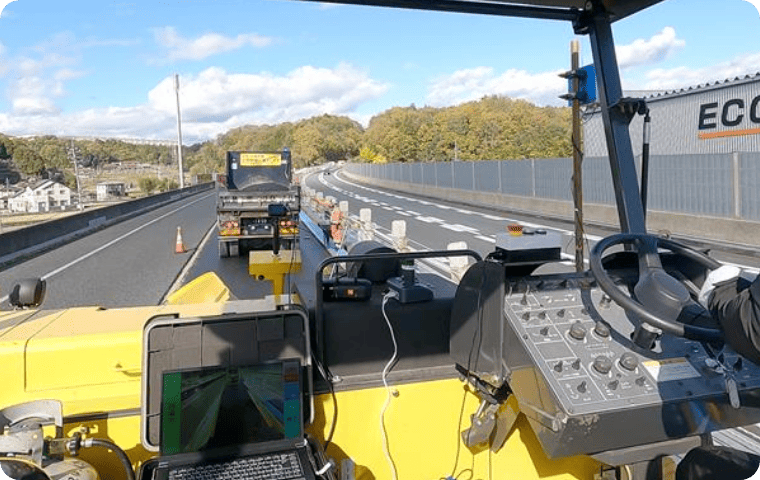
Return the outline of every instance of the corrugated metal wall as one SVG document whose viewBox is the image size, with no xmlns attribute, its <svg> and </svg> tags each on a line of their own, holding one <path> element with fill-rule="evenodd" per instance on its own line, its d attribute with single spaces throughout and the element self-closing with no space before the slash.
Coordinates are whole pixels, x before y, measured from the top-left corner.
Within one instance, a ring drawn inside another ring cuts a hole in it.
<svg viewBox="0 0 760 480">
<path fill-rule="evenodd" d="M 760 129 L 760 101 L 755 104 L 755 110 L 751 109 L 754 100 L 760 96 L 760 75 L 751 78 L 731 81 L 722 84 L 696 88 L 646 99 L 652 119 L 650 153 L 655 155 L 725 154 L 735 152 L 760 152 L 760 132 L 736 136 L 701 139 L 699 133 L 734 132 Z M 587 156 L 607 156 L 607 150 L 601 115 L 598 110 L 588 114 L 584 120 L 584 151 Z M 643 117 L 635 116 L 629 128 L 635 155 L 639 155 L 641 151 L 643 126 Z M 718 105 L 705 109 L 704 114 L 716 116 L 703 120 L 707 124 L 714 124 L 716 128 L 699 129 L 701 106 L 713 103 Z M 740 100 L 744 108 L 735 103 L 726 107 L 726 119 L 731 123 L 738 121 L 737 125 L 727 126 L 722 124 L 723 110 L 729 100 Z"/>
<path fill-rule="evenodd" d="M 760 221 L 760 153 L 736 153 L 730 154 L 674 155 L 653 155 L 650 161 L 648 208 L 658 211 Z M 442 188 L 452 188 L 547 199 L 572 201 L 572 160 L 568 158 L 522 160 L 393 164 L 382 165 L 348 164 L 346 168 L 363 176 Z M 583 164 L 584 203 L 614 205 L 615 199 L 608 160 L 604 157 L 586 157 Z"/>
</svg>

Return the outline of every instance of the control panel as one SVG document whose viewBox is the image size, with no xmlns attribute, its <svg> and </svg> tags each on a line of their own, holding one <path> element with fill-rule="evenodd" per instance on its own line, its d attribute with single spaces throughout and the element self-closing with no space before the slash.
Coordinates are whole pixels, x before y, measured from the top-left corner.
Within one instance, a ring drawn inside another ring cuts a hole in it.
<svg viewBox="0 0 760 480">
<path fill-rule="evenodd" d="M 665 441 L 760 421 L 760 410 L 757 399 L 760 395 L 760 368 L 727 349 L 716 351 L 698 342 L 668 335 L 663 336 L 654 350 L 644 350 L 634 345 L 630 337 L 638 323 L 596 286 L 592 277 L 582 274 L 564 274 L 507 280 L 503 309 L 506 326 L 504 355 L 509 375 L 508 382 L 549 456 L 562 456 L 580 453 L 594 453 Z"/>
</svg>

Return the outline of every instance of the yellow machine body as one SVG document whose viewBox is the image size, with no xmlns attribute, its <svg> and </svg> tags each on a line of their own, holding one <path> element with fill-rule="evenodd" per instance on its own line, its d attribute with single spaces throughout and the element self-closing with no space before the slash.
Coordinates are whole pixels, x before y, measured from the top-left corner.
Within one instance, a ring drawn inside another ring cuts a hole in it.
<svg viewBox="0 0 760 480">
<path fill-rule="evenodd" d="M 95 307 L 74 308 L 60 311 L 28 311 L 0 312 L 0 362 L 3 366 L 0 405 L 7 406 L 38 399 L 58 399 L 63 403 L 64 435 L 71 435 L 86 426 L 90 436 L 111 440 L 125 450 L 136 469 L 154 454 L 144 449 L 140 442 L 140 419 L 142 336 L 144 324 L 155 315 L 198 316 L 232 312 L 273 310 L 284 297 L 273 296 L 262 300 L 198 303 L 107 310 Z M 459 412 L 473 412 L 479 400 L 458 379 L 447 379 L 397 385 L 384 419 L 389 449 L 400 479 L 440 478 L 453 473 L 465 478 L 576 479 L 591 479 L 601 466 L 587 456 L 552 460 L 546 458 L 525 419 L 518 420 L 504 447 L 496 453 L 470 450 L 461 444 L 460 432 L 468 421 Z M 326 453 L 340 464 L 349 459 L 354 462 L 355 479 L 391 479 L 391 470 L 383 452 L 380 415 L 388 394 L 385 389 L 378 387 L 337 392 L 338 413 L 335 434 Z M 79 456 L 97 470 L 102 478 L 123 478 L 121 467 L 111 452 L 104 449 L 84 449 Z M 333 418 L 333 399 L 328 393 L 315 397 L 315 421 L 306 430 L 322 442 L 328 434 Z M 189 284 L 172 296 L 175 301 L 202 298 L 225 299 L 216 280 L 205 278 Z"/>
</svg>

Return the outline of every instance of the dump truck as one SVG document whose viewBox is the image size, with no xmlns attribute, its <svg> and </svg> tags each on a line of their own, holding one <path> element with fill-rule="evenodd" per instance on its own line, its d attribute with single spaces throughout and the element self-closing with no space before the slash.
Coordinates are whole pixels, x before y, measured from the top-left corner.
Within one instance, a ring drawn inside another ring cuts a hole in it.
<svg viewBox="0 0 760 480">
<path fill-rule="evenodd" d="M 300 187 L 293 182 L 291 152 L 286 148 L 279 152 L 256 152 L 228 151 L 226 157 L 226 174 L 218 195 L 217 209 L 219 257 L 238 256 L 242 250 L 265 250 L 279 247 L 279 242 L 288 248 L 292 248 L 298 236 L 298 218 L 300 210 Z"/>
</svg>

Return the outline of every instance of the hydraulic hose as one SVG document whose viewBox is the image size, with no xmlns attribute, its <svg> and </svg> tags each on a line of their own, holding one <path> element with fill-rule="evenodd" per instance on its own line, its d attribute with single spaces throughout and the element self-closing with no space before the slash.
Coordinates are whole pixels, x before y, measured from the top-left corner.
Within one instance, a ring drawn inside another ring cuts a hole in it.
<svg viewBox="0 0 760 480">
<path fill-rule="evenodd" d="M 93 447 L 100 447 L 110 449 L 117 455 L 126 473 L 126 480 L 135 480 L 135 474 L 131 462 L 123 449 L 122 449 L 114 443 L 110 441 L 98 438 L 87 438 L 82 442 L 82 446 L 86 448 Z"/>
</svg>

